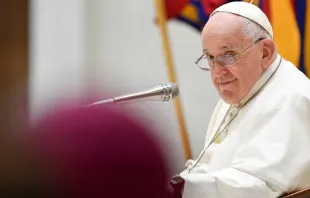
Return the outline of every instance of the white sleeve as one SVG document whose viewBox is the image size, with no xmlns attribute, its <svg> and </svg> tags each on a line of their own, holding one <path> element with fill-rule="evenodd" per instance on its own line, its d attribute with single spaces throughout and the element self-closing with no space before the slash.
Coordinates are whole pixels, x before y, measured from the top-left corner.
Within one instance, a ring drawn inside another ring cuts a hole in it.
<svg viewBox="0 0 310 198">
<path fill-rule="evenodd" d="M 273 192 L 266 184 L 267 183 L 258 178 L 254 176 L 241 171 L 237 170 L 233 168 L 227 168 L 219 171 L 207 174 L 196 173 L 192 174 L 185 174 L 183 172 L 181 176 L 187 178 L 184 187 L 183 198 L 232 198 L 261 198 L 276 197 L 279 195 L 277 192 Z"/>
<path fill-rule="evenodd" d="M 233 159 L 231 167 L 214 172 L 206 173 L 208 174 L 182 172 L 181 176 L 185 179 L 184 191 L 183 198 L 274 198 L 279 196 L 285 192 L 297 188 L 298 183 L 302 178 L 308 176 L 303 174 L 309 169 L 310 159 L 309 151 L 310 149 L 310 103 L 309 99 L 302 96 L 296 96 L 282 99 L 269 108 L 263 108 L 259 114 L 260 118 L 250 131 L 256 136 L 246 144 L 240 147 Z"/>
</svg>

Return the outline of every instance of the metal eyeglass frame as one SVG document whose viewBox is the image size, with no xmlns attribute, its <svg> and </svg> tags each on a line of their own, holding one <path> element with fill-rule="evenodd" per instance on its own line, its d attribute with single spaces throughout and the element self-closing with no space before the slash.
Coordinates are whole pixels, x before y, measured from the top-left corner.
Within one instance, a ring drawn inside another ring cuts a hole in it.
<svg viewBox="0 0 310 198">
<path fill-rule="evenodd" d="M 201 61 L 205 55 L 206 54 L 202 54 L 195 62 L 195 63 L 200 69 L 210 71 L 212 68 L 214 64 L 214 62 L 218 62 L 222 67 L 229 68 L 235 66 L 241 54 L 242 54 L 254 45 L 260 41 L 266 39 L 264 38 L 258 38 L 253 44 L 246 48 L 242 51 L 239 53 L 235 55 L 232 55 L 233 60 L 234 58 L 234 63 L 228 65 L 228 64 L 220 60 L 219 59 L 218 61 L 219 57 L 223 57 L 225 55 L 223 55 L 216 57 L 212 58 L 208 57 L 205 58 L 211 60 L 213 64 L 211 65 L 210 66 L 211 69 L 207 68 L 202 68 L 204 67 L 199 66 L 199 61 Z"/>
</svg>

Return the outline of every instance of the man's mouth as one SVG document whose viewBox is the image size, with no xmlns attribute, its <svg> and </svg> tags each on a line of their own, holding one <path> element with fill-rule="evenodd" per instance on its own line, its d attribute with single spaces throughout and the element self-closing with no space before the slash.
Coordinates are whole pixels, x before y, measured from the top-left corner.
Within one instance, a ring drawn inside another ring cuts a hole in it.
<svg viewBox="0 0 310 198">
<path fill-rule="evenodd" d="M 228 81 L 218 82 L 219 85 L 226 85 L 235 81 L 237 79 L 235 79 Z"/>
</svg>

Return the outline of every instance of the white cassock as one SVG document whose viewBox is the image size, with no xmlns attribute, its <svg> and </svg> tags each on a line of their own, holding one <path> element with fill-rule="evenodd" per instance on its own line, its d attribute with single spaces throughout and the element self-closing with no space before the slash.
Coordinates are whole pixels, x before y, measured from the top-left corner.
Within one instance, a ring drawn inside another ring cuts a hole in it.
<svg viewBox="0 0 310 198">
<path fill-rule="evenodd" d="M 310 80 L 292 64 L 278 55 L 273 64 L 267 69 L 248 95 L 241 103 L 232 106 L 220 100 L 216 107 L 211 119 L 206 138 L 205 148 L 211 143 L 216 134 L 220 134 L 219 138 L 200 154 L 201 160 L 189 160 L 185 166 L 189 167 L 179 175 L 185 180 L 183 198 L 271 198 L 278 197 L 283 194 L 302 189 L 310 186 Z M 187 171 L 192 168 L 191 172 Z"/>
</svg>

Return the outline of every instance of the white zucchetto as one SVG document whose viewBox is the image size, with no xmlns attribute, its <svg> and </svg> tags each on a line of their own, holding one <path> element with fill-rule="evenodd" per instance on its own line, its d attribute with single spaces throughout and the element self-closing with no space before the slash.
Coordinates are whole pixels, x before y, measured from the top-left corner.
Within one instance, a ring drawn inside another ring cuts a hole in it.
<svg viewBox="0 0 310 198">
<path fill-rule="evenodd" d="M 221 6 L 214 10 L 210 16 L 210 17 L 216 13 L 217 12 L 225 12 L 235 14 L 246 18 L 251 20 L 255 22 L 264 28 L 270 35 L 273 39 L 273 30 L 270 22 L 268 18 L 262 10 L 254 4 L 241 1 L 236 1 L 228 3 L 227 3 Z"/>
</svg>

